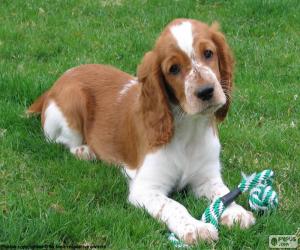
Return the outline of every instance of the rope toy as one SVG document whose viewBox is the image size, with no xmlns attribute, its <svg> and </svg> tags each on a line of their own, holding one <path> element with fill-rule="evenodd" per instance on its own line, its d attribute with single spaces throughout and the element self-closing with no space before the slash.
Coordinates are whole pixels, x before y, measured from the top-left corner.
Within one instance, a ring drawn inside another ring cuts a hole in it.
<svg viewBox="0 0 300 250">
<path fill-rule="evenodd" d="M 245 192 L 249 191 L 249 197 L 248 199 L 250 207 L 253 211 L 260 212 L 264 212 L 268 210 L 274 210 L 278 205 L 278 197 L 277 193 L 273 190 L 272 186 L 274 174 L 272 170 L 268 169 L 259 173 L 255 173 L 249 176 L 242 173 L 242 180 L 238 187 L 222 197 L 218 198 L 208 207 L 207 207 L 202 216 L 201 220 L 206 223 L 211 223 L 217 230 L 219 226 L 219 219 L 224 211 L 228 205 L 232 203 L 236 197 Z M 175 237 L 174 233 L 171 233 L 168 238 L 172 242 L 175 247 L 186 247 L 189 246 L 185 244 Z"/>
</svg>

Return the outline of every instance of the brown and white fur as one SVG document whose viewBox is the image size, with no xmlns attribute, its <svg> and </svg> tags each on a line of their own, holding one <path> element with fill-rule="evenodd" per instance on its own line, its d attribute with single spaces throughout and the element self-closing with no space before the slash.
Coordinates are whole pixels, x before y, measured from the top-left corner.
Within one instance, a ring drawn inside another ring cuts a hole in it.
<svg viewBox="0 0 300 250">
<path fill-rule="evenodd" d="M 229 192 L 221 177 L 220 145 L 216 128 L 217 121 L 222 121 L 226 116 L 230 103 L 233 75 L 233 57 L 223 35 L 216 25 L 209 26 L 198 21 L 189 19 L 176 19 L 170 23 L 160 35 L 153 50 L 145 54 L 137 72 L 137 78 L 112 67 L 101 65 L 83 65 L 66 71 L 56 82 L 51 89 L 46 92 L 29 108 L 28 112 L 33 113 L 41 112 L 43 129 L 46 136 L 50 141 L 64 144 L 76 156 L 83 159 L 100 159 L 123 167 L 128 176 L 130 188 L 129 201 L 134 205 L 145 209 L 154 217 L 167 224 L 168 228 L 181 239 L 190 244 L 200 240 L 217 240 L 218 233 L 213 226 L 193 218 L 184 206 L 167 196 L 174 189 L 179 190 L 188 185 L 197 197 L 205 197 L 212 200 Z M 221 223 L 231 226 L 237 221 L 243 229 L 255 223 L 253 215 L 234 202 L 226 209 L 221 219 Z"/>
</svg>

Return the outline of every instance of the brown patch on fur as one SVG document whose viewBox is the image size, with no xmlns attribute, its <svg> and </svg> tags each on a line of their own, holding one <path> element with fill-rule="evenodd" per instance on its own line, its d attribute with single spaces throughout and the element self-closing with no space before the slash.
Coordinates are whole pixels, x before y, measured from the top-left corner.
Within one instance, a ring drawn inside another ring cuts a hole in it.
<svg viewBox="0 0 300 250">
<path fill-rule="evenodd" d="M 142 116 L 144 122 L 145 130 L 147 137 L 148 143 L 151 148 L 158 147 L 165 144 L 169 142 L 173 134 L 173 117 L 170 109 L 164 84 L 163 80 L 163 76 L 160 68 L 160 64 L 157 57 L 156 52 L 148 52 L 145 56 L 141 64 L 138 69 L 138 78 L 142 85 L 139 99 Z"/>
<path fill-rule="evenodd" d="M 212 41 L 216 44 L 219 61 L 219 68 L 221 79 L 220 81 L 224 92 L 226 96 L 226 101 L 225 105 L 218 110 L 215 115 L 218 121 L 223 121 L 225 118 L 228 112 L 231 101 L 231 99 L 233 84 L 234 61 L 232 53 L 226 41 L 225 37 L 222 33 L 218 31 L 219 25 L 218 23 L 213 23 L 210 29 L 212 33 Z"/>
</svg>

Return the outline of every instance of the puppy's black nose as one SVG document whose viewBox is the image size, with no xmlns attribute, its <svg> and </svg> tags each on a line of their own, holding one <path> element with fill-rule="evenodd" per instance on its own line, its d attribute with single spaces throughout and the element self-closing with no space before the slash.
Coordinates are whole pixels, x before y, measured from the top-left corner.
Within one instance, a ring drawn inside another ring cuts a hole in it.
<svg viewBox="0 0 300 250">
<path fill-rule="evenodd" d="M 204 101 L 208 101 L 209 100 L 213 97 L 214 87 L 210 85 L 205 85 L 207 86 L 203 86 L 199 88 L 196 92 L 196 96 L 200 99 Z"/>
</svg>

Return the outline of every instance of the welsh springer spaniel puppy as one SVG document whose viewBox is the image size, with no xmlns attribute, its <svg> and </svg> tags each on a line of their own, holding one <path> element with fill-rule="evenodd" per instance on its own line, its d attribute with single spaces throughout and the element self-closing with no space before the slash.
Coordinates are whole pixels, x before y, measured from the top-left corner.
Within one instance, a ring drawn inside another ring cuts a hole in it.
<svg viewBox="0 0 300 250">
<path fill-rule="evenodd" d="M 69 69 L 57 80 L 55 84 L 32 104 L 28 110 L 29 113 L 41 113 L 42 126 L 46 137 L 51 141 L 64 144 L 76 157 L 83 159 L 99 159 L 122 166 L 129 178 L 129 201 L 135 206 L 146 209 L 150 215 L 167 224 L 168 228 L 189 245 L 201 240 L 218 240 L 218 233 L 212 225 L 193 218 L 184 206 L 167 196 L 173 189 L 180 190 L 186 186 L 190 187 L 196 197 L 206 197 L 211 200 L 230 192 L 221 177 L 220 146 L 216 126 L 217 122 L 223 121 L 229 108 L 233 76 L 233 58 L 229 47 L 216 25 L 209 26 L 196 20 L 186 19 L 176 19 L 170 23 L 160 35 L 153 49 L 145 55 L 137 71 L 137 78 L 110 66 L 91 64 Z M 236 221 L 243 228 L 247 228 L 256 222 L 252 213 L 233 202 L 223 214 L 220 222 L 231 227 Z"/>
</svg>

